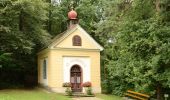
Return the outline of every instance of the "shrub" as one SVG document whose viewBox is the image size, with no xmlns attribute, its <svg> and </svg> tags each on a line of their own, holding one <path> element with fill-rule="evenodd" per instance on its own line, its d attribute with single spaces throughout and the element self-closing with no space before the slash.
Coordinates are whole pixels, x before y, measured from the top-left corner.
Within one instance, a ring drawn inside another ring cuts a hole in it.
<svg viewBox="0 0 170 100">
<path fill-rule="evenodd" d="M 91 87 L 87 87 L 86 91 L 87 95 L 93 95 L 92 90 L 92 88 Z"/>
<path fill-rule="evenodd" d="M 67 87 L 65 91 L 68 96 L 72 96 L 72 91 L 70 87 Z"/>
<path fill-rule="evenodd" d="M 84 82 L 82 85 L 82 87 L 85 87 L 86 94 L 88 95 L 92 95 L 93 94 L 92 91 L 92 87 L 91 89 L 92 83 L 90 82 Z"/>
<path fill-rule="evenodd" d="M 104 79 L 106 80 L 102 80 L 101 85 L 102 89 L 102 93 L 108 94 L 112 93 L 112 88 L 111 84 L 108 79 Z"/>
<path fill-rule="evenodd" d="M 91 87 L 92 86 L 91 82 L 84 82 L 82 85 L 82 87 Z"/>
<path fill-rule="evenodd" d="M 65 91 L 67 95 L 72 96 L 71 83 L 69 82 L 65 82 L 64 84 L 63 82 L 63 87 L 66 87 L 66 90 Z"/>
</svg>

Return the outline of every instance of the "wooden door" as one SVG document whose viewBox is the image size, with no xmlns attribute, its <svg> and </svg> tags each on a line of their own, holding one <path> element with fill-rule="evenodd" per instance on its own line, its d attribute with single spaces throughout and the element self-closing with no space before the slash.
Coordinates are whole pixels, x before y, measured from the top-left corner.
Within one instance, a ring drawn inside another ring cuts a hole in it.
<svg viewBox="0 0 170 100">
<path fill-rule="evenodd" d="M 82 90 L 81 84 L 82 82 L 81 76 L 82 78 L 81 73 L 82 75 L 81 69 L 78 65 L 74 65 L 71 69 L 71 73 L 70 78 L 71 84 L 72 86 L 71 87 L 73 92 L 81 92 Z"/>
</svg>

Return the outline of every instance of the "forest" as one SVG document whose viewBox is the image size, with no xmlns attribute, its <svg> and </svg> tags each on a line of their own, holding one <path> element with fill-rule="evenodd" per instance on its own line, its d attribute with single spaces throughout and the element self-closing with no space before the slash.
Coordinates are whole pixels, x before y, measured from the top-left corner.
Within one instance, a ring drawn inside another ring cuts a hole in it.
<svg viewBox="0 0 170 100">
<path fill-rule="evenodd" d="M 6 88 L 25 87 L 32 87 L 37 86 L 37 52 L 47 45 L 53 37 L 67 29 L 67 14 L 70 10 L 72 6 L 78 14 L 79 24 L 98 42 L 104 47 L 104 51 L 101 52 L 101 62 L 102 92 L 105 93 L 117 95 L 123 95 L 126 90 L 130 89 L 151 95 L 159 100 L 163 99 L 164 94 L 170 94 L 170 0 L 51 0 L 0 0 L 0 89 Z"/>
</svg>

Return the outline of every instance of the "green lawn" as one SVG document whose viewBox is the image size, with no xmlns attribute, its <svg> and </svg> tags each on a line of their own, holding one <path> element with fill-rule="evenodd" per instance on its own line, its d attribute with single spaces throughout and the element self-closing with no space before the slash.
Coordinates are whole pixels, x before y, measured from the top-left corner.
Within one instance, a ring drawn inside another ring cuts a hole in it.
<svg viewBox="0 0 170 100">
<path fill-rule="evenodd" d="M 96 97 L 100 98 L 104 100 L 123 100 L 121 97 L 113 95 L 100 94 L 96 94 Z"/>
<path fill-rule="evenodd" d="M 49 93 L 41 89 L 31 89 L 33 90 L 29 89 L 30 90 L 24 89 L 10 89 L 6 90 L 0 90 L 0 100 L 73 100 L 70 97 L 66 96 L 62 95 L 64 94 L 53 93 Z M 100 98 L 104 100 L 122 100 L 122 98 L 117 96 L 111 95 L 100 94 L 96 94 L 96 97 Z"/>
<path fill-rule="evenodd" d="M 39 89 L 27 90 L 13 89 L 11 90 L 0 90 L 0 100 L 70 100 L 72 99 L 68 97 L 61 94 L 53 93 L 49 93 Z"/>
</svg>

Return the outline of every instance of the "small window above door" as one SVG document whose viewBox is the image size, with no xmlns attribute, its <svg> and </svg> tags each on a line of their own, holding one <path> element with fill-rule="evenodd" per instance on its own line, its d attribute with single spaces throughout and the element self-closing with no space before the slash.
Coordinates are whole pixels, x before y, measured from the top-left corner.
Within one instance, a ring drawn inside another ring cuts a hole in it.
<svg viewBox="0 0 170 100">
<path fill-rule="evenodd" d="M 80 36 L 76 35 L 74 37 L 73 35 L 72 42 L 73 46 L 81 46 L 82 45 L 82 41 Z"/>
</svg>

